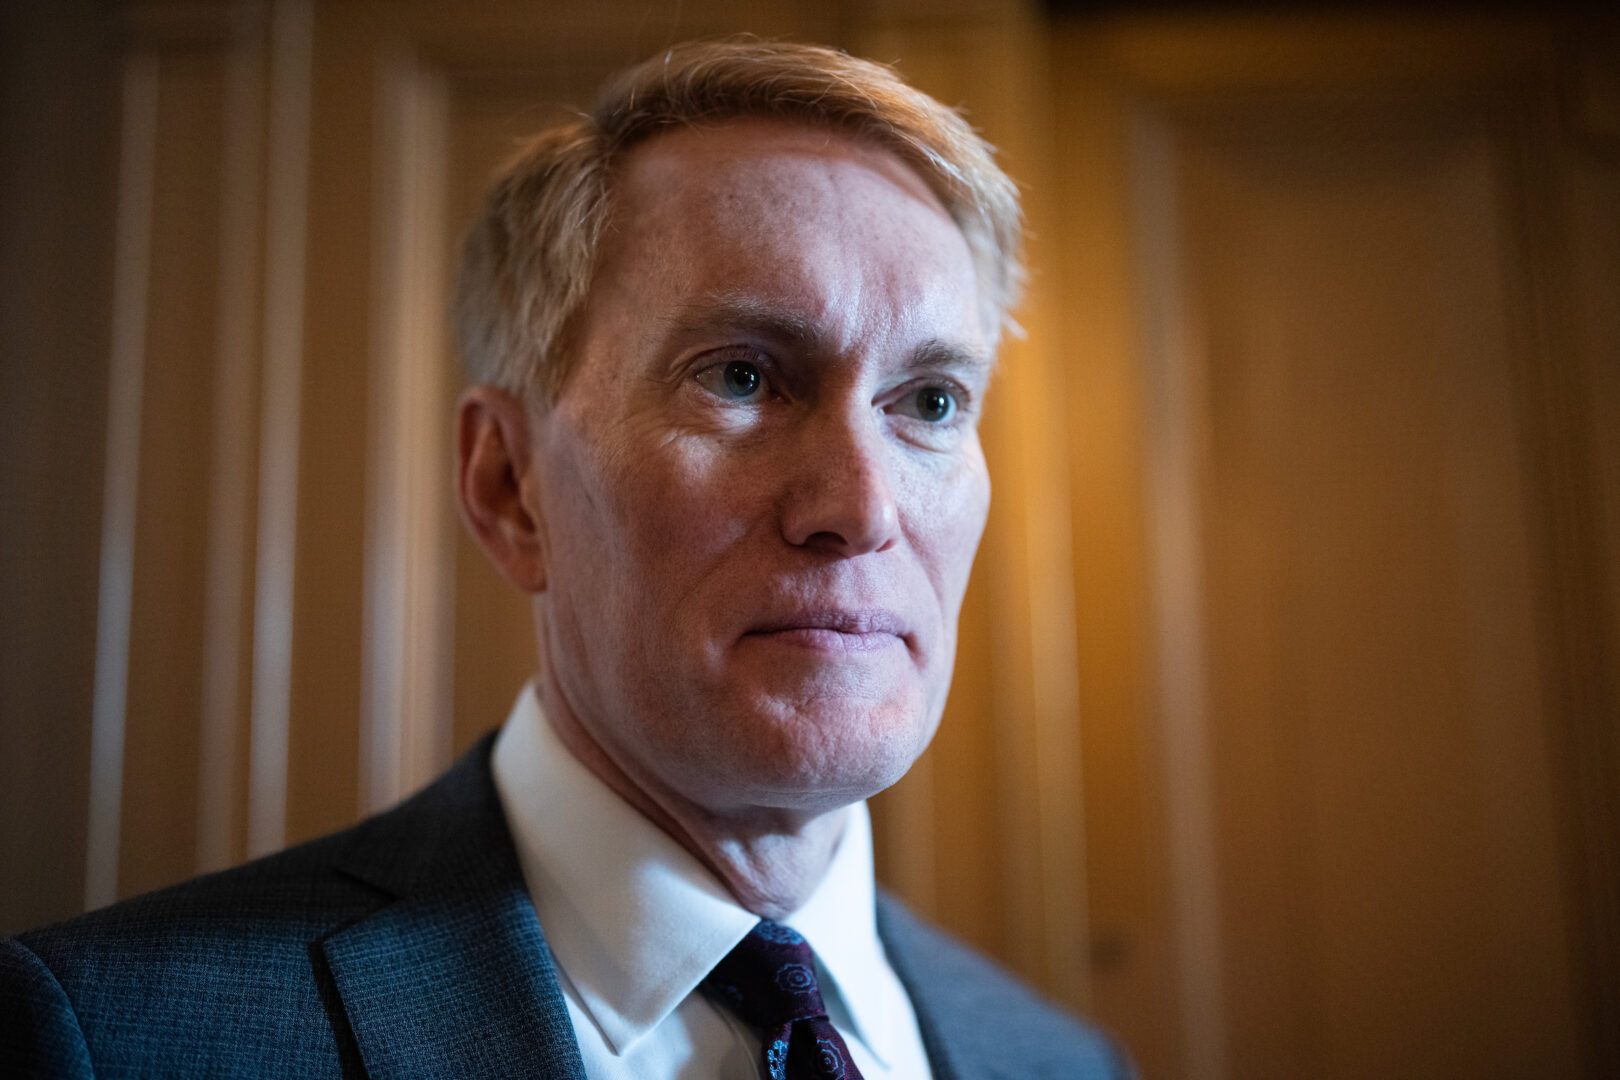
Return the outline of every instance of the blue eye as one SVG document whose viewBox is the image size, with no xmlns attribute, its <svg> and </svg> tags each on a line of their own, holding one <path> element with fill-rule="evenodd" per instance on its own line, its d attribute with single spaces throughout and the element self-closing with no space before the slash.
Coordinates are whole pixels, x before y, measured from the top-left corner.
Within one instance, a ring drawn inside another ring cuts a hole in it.
<svg viewBox="0 0 1620 1080">
<path fill-rule="evenodd" d="M 947 389 L 939 386 L 927 386 L 918 390 L 915 397 L 916 414 L 919 418 L 932 423 L 941 423 L 949 419 L 955 414 L 957 407 L 956 397 Z"/>
<path fill-rule="evenodd" d="M 722 376 L 722 383 L 729 394 L 734 397 L 741 398 L 750 396 L 758 390 L 761 382 L 761 375 L 759 370 L 754 364 L 743 361 L 731 361 L 724 365 Z"/>
<path fill-rule="evenodd" d="M 705 369 L 696 376 L 698 382 L 707 390 L 722 398 L 741 401 L 754 397 L 763 385 L 763 375 L 758 365 L 749 361 L 731 360 Z"/>
</svg>

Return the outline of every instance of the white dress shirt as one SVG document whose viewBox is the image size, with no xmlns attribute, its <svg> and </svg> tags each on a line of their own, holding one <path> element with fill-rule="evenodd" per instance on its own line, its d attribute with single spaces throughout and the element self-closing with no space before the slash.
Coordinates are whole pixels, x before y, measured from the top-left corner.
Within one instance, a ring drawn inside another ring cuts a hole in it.
<svg viewBox="0 0 1620 1080">
<path fill-rule="evenodd" d="M 543 716 L 532 684 L 523 689 L 493 750 L 494 779 L 531 897 L 560 974 L 560 982 L 590 1080 L 756 1080 L 762 1073 L 760 1039 L 755 1032 L 695 988 L 757 921 L 696 858 L 603 783 L 567 750 Z M 823 881 L 800 909 L 782 921 L 801 933 L 816 951 L 819 986 L 829 1014 L 866 1080 L 930 1080 L 931 1075 L 909 998 L 888 963 L 876 931 L 869 817 L 864 802 L 846 808 L 842 840 Z"/>
</svg>

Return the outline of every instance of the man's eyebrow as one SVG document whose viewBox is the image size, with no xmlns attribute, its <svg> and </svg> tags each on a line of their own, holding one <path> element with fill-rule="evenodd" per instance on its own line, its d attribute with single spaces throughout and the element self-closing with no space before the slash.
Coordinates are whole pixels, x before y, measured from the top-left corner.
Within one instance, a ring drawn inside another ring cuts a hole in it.
<svg viewBox="0 0 1620 1080">
<path fill-rule="evenodd" d="M 674 338 L 697 336 L 720 329 L 750 333 L 771 341 L 784 342 L 805 353 L 830 352 L 831 346 L 825 333 L 814 321 L 762 298 L 741 294 L 722 293 L 697 299 L 683 307 L 666 320 Z M 995 366 L 995 354 L 987 348 L 931 338 L 917 346 L 904 365 L 911 370 L 963 370 L 979 376 L 988 376 Z"/>
<path fill-rule="evenodd" d="M 784 342 L 812 352 L 822 350 L 826 344 L 825 335 L 812 321 L 760 298 L 734 294 L 720 294 L 699 299 L 683 307 L 667 320 L 674 337 L 693 336 L 718 329 L 739 330 L 775 341 Z"/>
<path fill-rule="evenodd" d="M 960 344 L 938 339 L 932 339 L 917 346 L 908 363 L 908 368 L 933 370 L 946 369 L 965 369 L 981 376 L 988 376 L 995 364 L 995 354 L 986 348 Z"/>
</svg>

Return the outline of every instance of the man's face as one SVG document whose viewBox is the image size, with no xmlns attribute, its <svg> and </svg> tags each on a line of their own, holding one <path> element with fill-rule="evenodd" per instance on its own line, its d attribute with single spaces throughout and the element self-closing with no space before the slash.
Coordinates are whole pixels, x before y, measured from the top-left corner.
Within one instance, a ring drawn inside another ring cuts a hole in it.
<svg viewBox="0 0 1620 1080">
<path fill-rule="evenodd" d="M 534 410 L 534 462 L 547 583 L 536 611 L 549 673 L 580 724 L 639 786 L 670 791 L 715 814 L 769 806 L 819 812 L 870 795 L 898 779 L 933 737 L 950 681 L 959 608 L 988 507 L 989 484 L 976 427 L 992 359 L 968 245 L 921 178 L 890 153 L 825 129 L 754 120 L 661 135 L 631 151 L 615 183 L 613 220 L 574 340 L 577 363 L 555 405 Z"/>
</svg>

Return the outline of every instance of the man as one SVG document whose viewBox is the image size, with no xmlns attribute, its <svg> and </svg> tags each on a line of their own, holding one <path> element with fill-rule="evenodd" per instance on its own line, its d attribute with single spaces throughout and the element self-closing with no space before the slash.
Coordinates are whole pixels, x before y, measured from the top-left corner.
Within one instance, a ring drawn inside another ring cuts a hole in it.
<svg viewBox="0 0 1620 1080">
<path fill-rule="evenodd" d="M 417 798 L 344 834 L 7 942 L 1 993 L 7 1067 L 26 1074 L 526 1075 L 568 1077 L 1105 1077 L 1125 1071 L 1107 1044 L 873 892 L 865 798 L 897 780 L 928 744 L 945 704 L 960 606 L 990 490 L 976 430 L 1000 328 L 1019 283 L 1016 191 L 961 119 L 876 66 L 819 48 L 736 42 L 678 47 L 622 76 L 591 115 L 537 137 L 500 178 L 468 240 L 458 314 L 472 383 L 460 402 L 458 494 L 467 525 L 496 566 L 532 598 L 541 664 L 502 731 Z"/>
</svg>

